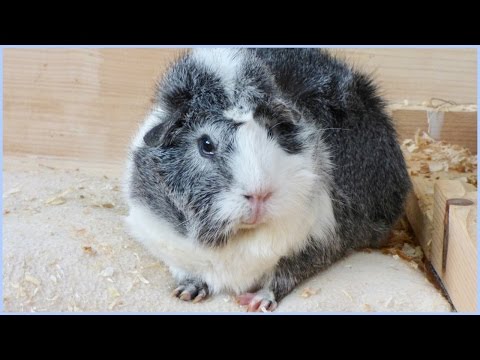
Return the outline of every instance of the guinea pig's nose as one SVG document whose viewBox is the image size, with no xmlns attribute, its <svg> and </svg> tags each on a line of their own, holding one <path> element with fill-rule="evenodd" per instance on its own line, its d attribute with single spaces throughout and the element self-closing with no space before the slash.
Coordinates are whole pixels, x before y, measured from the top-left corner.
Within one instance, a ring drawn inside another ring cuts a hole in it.
<svg viewBox="0 0 480 360">
<path fill-rule="evenodd" d="M 271 197 L 272 193 L 271 191 L 265 191 L 263 192 L 247 194 L 242 195 L 248 200 L 253 203 L 261 203 L 265 202 Z"/>
</svg>

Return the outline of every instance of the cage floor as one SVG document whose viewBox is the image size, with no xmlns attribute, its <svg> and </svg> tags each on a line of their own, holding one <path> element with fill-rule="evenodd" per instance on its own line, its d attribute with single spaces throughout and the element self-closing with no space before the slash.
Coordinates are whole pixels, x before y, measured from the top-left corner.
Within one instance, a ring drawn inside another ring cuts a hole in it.
<svg viewBox="0 0 480 360">
<path fill-rule="evenodd" d="M 10 312 L 75 312 L 79 311 L 100 312 L 165 312 L 241 312 L 245 309 L 236 303 L 234 297 L 228 294 L 220 294 L 198 304 L 187 303 L 170 296 L 175 284 L 166 267 L 154 258 L 125 232 L 124 221 L 127 209 L 122 199 L 119 177 L 88 171 L 84 167 L 65 169 L 36 162 L 29 170 L 21 167 L 4 168 L 3 223 L 3 292 L 4 310 Z M 442 312 L 451 311 L 450 305 L 426 278 L 422 272 L 400 258 L 374 251 L 370 253 L 356 252 L 301 285 L 280 303 L 277 312 L 344 312 Z"/>
</svg>

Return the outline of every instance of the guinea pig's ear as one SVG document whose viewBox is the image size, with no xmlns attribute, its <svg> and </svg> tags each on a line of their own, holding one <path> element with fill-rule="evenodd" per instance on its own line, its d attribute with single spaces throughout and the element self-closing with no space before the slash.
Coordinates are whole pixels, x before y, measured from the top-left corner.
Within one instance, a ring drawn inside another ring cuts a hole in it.
<svg viewBox="0 0 480 360">
<path fill-rule="evenodd" d="M 302 117 L 300 113 L 291 106 L 280 100 L 276 99 L 269 102 L 262 104 L 258 106 L 254 115 L 256 117 L 267 121 L 267 123 L 289 123 L 298 124 Z"/>
<path fill-rule="evenodd" d="M 174 143 L 185 124 L 185 118 L 182 112 L 178 111 L 178 112 L 172 115 L 171 119 L 157 125 L 147 132 L 144 136 L 144 141 L 147 146 L 155 147 L 162 146 L 168 147 L 174 144 Z"/>
<path fill-rule="evenodd" d="M 294 124 L 298 124 L 300 122 L 301 118 L 301 114 L 291 106 L 290 106 L 283 102 L 278 100 L 277 100 L 273 102 L 272 106 L 274 110 L 275 114 L 278 119 L 282 119 L 284 121 L 290 121 L 294 123 Z"/>
<path fill-rule="evenodd" d="M 152 147 L 159 146 L 161 142 L 163 135 L 165 124 L 162 123 L 157 125 L 150 130 L 145 134 L 143 139 L 146 145 Z"/>
</svg>

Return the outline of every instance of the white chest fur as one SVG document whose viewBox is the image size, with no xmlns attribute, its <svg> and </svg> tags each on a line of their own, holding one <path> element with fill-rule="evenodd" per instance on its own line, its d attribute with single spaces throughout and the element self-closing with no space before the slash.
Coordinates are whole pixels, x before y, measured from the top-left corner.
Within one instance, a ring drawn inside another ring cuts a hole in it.
<svg viewBox="0 0 480 360">
<path fill-rule="evenodd" d="M 317 193 L 313 208 L 303 214 L 297 214 L 287 219 L 238 234 L 235 238 L 231 239 L 226 246 L 213 249 L 202 247 L 193 240 L 180 235 L 173 230 L 170 225 L 157 217 L 141 204 L 130 204 L 130 213 L 127 219 L 127 223 L 132 234 L 137 239 L 155 256 L 160 259 L 168 265 L 174 277 L 180 280 L 188 276 L 194 276 L 203 279 L 208 285 L 211 293 L 217 293 L 223 291 L 230 291 L 238 294 L 248 290 L 262 279 L 268 279 L 280 258 L 303 248 L 309 235 L 313 235 L 319 241 L 328 241 L 327 235 L 334 225 L 334 218 L 330 199 L 326 193 Z"/>
</svg>

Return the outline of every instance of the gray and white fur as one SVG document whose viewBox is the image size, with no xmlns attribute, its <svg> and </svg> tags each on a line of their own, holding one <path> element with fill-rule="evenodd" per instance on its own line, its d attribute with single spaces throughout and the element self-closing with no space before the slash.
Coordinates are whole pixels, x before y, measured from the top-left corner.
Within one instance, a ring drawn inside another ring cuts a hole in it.
<svg viewBox="0 0 480 360">
<path fill-rule="evenodd" d="M 391 119 L 386 113 L 384 103 L 371 79 L 323 50 L 313 49 L 195 49 L 184 54 L 175 61 L 158 84 L 151 113 L 146 118 L 131 146 L 125 186 L 130 211 L 127 220 L 131 234 L 167 265 L 179 284 L 174 294 L 183 300 L 199 301 L 207 296 L 221 292 L 232 292 L 249 311 L 270 310 L 296 286 L 343 256 L 347 250 L 365 246 L 378 246 L 401 214 L 410 183 Z"/>
</svg>

